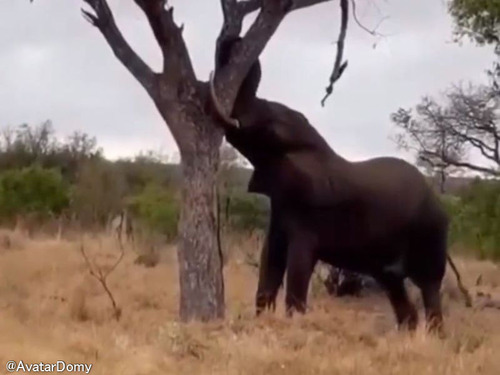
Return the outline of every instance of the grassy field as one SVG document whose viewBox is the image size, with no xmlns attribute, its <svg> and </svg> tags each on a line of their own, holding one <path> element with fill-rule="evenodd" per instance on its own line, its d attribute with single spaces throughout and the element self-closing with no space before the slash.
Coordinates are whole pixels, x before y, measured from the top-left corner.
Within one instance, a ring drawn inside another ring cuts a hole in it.
<svg viewBox="0 0 500 375">
<path fill-rule="evenodd" d="M 164 374 L 329 374 L 389 375 L 394 374 L 417 375 L 436 374 L 443 375 L 500 374 L 500 309 L 466 309 L 455 287 L 456 283 L 450 274 L 443 290 L 447 337 L 442 339 L 427 335 L 421 327 L 415 335 L 397 332 L 388 302 L 383 296 L 335 299 L 327 296 L 317 285 L 311 288 L 309 314 L 291 319 L 284 318 L 282 293 L 280 293 L 278 311 L 258 319 L 254 317 L 253 301 L 257 278 L 256 269 L 246 264 L 235 245 L 232 257 L 225 268 L 227 315 L 226 321 L 204 325 L 196 324 L 182 325 L 176 324 L 178 297 L 177 271 L 174 248 L 165 248 L 160 262 L 154 269 L 134 264 L 136 254 L 127 247 L 123 261 L 109 277 L 109 286 L 123 312 L 119 322 L 113 318 L 110 301 L 99 283 L 90 275 L 79 249 L 80 241 L 28 240 L 15 233 L 1 232 L 0 240 L 0 373 L 6 373 L 5 364 L 8 360 L 51 363 L 58 361 L 92 364 L 91 374 L 119 375 Z M 491 263 L 456 259 L 466 283 L 474 294 L 479 290 L 495 294 L 500 290 L 500 269 Z M 92 260 L 101 265 L 111 265 L 120 253 L 117 244 L 110 238 L 85 239 L 85 248 Z M 483 280 L 481 286 L 475 287 L 475 281 L 480 273 Z M 254 240 L 243 245 L 252 248 L 259 246 Z"/>
</svg>

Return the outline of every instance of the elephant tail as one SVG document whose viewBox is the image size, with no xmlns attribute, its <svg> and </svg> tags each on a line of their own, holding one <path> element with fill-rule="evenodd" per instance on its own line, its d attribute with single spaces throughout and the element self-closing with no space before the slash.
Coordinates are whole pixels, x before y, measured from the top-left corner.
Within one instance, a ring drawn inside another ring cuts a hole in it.
<svg viewBox="0 0 500 375">
<path fill-rule="evenodd" d="M 466 307 L 471 307 L 472 305 L 472 299 L 469 292 L 465 287 L 462 282 L 460 273 L 459 272 L 450 255 L 448 253 L 447 255 L 447 259 L 456 277 L 458 286 L 463 296 L 464 296 L 465 302 Z"/>
</svg>

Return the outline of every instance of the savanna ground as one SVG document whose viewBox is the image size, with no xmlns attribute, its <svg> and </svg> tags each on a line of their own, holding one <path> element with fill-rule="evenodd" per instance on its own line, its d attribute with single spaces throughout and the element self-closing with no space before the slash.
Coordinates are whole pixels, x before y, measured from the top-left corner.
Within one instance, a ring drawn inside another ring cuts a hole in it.
<svg viewBox="0 0 500 375">
<path fill-rule="evenodd" d="M 498 374 L 500 370 L 500 309 L 467 309 L 455 287 L 456 283 L 449 271 L 443 291 L 447 337 L 442 339 L 426 334 L 421 324 L 415 335 L 397 332 L 390 307 L 384 296 L 371 296 L 336 299 L 328 296 L 316 280 L 311 286 L 309 314 L 288 319 L 284 318 L 282 291 L 276 314 L 267 314 L 258 320 L 254 316 L 254 296 L 257 280 L 257 270 L 246 262 L 243 254 L 260 249 L 260 240 L 250 239 L 226 243 L 231 249 L 231 257 L 225 268 L 227 319 L 220 323 L 182 325 L 177 323 L 178 279 L 174 247 L 163 248 L 161 260 L 155 267 L 149 268 L 133 263 L 138 255 L 127 245 L 124 259 L 108 279 L 109 287 L 122 311 L 120 321 L 114 320 L 110 302 L 100 284 L 91 276 L 79 250 L 81 240 L 28 239 L 17 233 L 3 231 L 0 247 L 0 373 L 5 373 L 5 363 L 9 360 L 52 363 L 62 359 L 66 362 L 93 364 L 91 374 L 253 374 L 361 374 L 449 375 Z M 500 268 L 492 263 L 457 258 L 456 262 L 473 294 L 479 290 L 495 294 L 500 290 Z M 90 259 L 103 266 L 112 264 L 119 254 L 119 248 L 115 239 L 103 237 L 84 238 L 84 245 Z M 474 286 L 479 273 L 483 275 L 481 286 Z M 421 307 L 417 293 L 412 296 Z"/>
</svg>

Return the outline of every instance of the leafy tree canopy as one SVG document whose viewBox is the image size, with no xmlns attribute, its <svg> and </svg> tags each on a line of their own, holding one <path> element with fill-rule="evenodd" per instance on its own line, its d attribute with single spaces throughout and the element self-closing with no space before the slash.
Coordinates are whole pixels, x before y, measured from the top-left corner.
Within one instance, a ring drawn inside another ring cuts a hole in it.
<svg viewBox="0 0 500 375">
<path fill-rule="evenodd" d="M 449 10 L 455 22 L 455 33 L 459 39 L 465 36 L 470 38 L 480 45 L 491 44 L 496 46 L 498 51 L 500 48 L 500 0 L 451 0 L 449 3 Z"/>
</svg>

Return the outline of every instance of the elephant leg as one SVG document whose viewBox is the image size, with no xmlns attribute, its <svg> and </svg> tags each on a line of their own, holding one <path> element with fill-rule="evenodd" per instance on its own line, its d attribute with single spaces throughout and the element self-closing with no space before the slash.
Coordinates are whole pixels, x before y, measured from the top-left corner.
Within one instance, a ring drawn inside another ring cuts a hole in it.
<svg viewBox="0 0 500 375">
<path fill-rule="evenodd" d="M 288 317 L 292 316 L 294 311 L 301 313 L 306 313 L 308 287 L 317 259 L 315 252 L 315 247 L 312 240 L 307 236 L 294 237 L 290 239 L 290 244 L 288 248 L 287 261 L 287 275 L 286 296 L 285 300 L 286 306 L 286 313 Z"/>
<path fill-rule="evenodd" d="M 256 296 L 256 315 L 259 315 L 267 308 L 275 310 L 276 299 L 279 289 L 282 284 L 286 268 L 287 244 L 286 234 L 279 224 L 277 216 L 272 214 L 271 221 L 266 240 L 261 253 L 258 286 Z"/>
<path fill-rule="evenodd" d="M 418 324 L 418 315 L 415 307 L 410 300 L 402 278 L 396 276 L 391 274 L 384 274 L 377 277 L 377 280 L 385 290 L 388 296 L 397 320 L 398 329 L 406 328 L 411 331 L 415 330 Z"/>
<path fill-rule="evenodd" d="M 446 258 L 447 236 L 446 231 L 439 228 L 425 231 L 417 240 L 413 242 L 413 248 L 409 255 L 409 276 L 414 283 L 420 289 L 425 310 L 426 324 L 428 330 L 439 334 L 443 334 L 443 318 L 440 291 L 446 268 Z"/>
<path fill-rule="evenodd" d="M 421 292 L 425 310 L 426 317 L 427 329 L 431 332 L 443 333 L 443 317 L 442 312 L 440 290 L 441 286 L 441 282 L 431 282 L 420 285 Z"/>
</svg>

